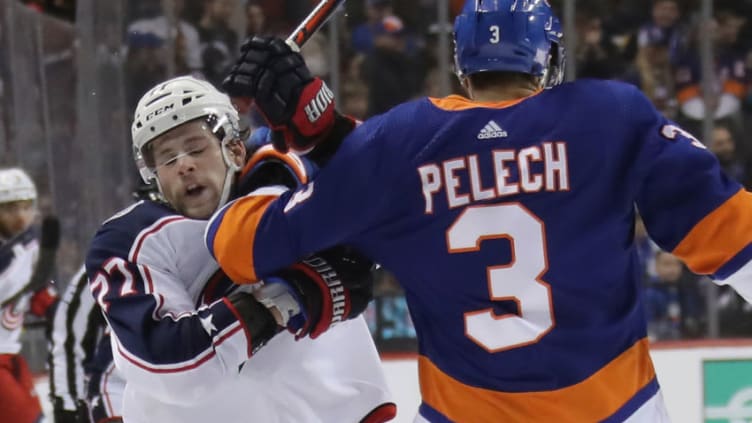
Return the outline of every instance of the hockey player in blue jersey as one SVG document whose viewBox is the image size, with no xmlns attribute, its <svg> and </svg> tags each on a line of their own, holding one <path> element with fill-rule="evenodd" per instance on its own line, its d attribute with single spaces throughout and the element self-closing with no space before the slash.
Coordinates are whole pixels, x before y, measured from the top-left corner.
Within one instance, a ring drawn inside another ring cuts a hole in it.
<svg viewBox="0 0 752 423">
<path fill-rule="evenodd" d="M 217 267 L 202 242 L 208 216 L 229 199 L 251 187 L 276 190 L 278 186 L 296 187 L 308 179 L 308 169 L 296 155 L 277 153 L 270 145 L 258 146 L 249 154 L 240 136 L 238 115 L 227 97 L 205 81 L 190 77 L 179 77 L 160 83 L 145 94 L 137 107 L 132 128 L 134 149 L 144 181 L 155 181 L 166 202 L 142 201 L 108 219 L 94 237 L 86 261 L 90 288 L 110 327 L 113 360 L 126 383 L 122 398 L 122 415 L 125 422 L 271 422 L 346 422 L 383 423 L 395 415 L 377 353 L 364 319 L 358 316 L 370 298 L 370 261 L 345 248 L 327 249 L 250 286 L 238 287 Z"/>
<path fill-rule="evenodd" d="M 311 182 L 293 192 L 266 192 L 230 203 L 213 217 L 206 234 L 207 246 L 225 271 L 247 280 L 261 279 L 310 252 L 340 243 L 352 245 L 394 273 L 403 286 L 419 342 L 419 367 L 422 402 L 416 422 L 669 422 L 649 353 L 637 255 L 633 242 L 636 205 L 652 238 L 664 249 L 681 258 L 695 273 L 710 275 L 716 283 L 731 285 L 749 301 L 752 295 L 752 196 L 722 172 L 717 161 L 694 137 L 663 117 L 635 87 L 617 82 L 585 80 L 561 84 L 564 56 L 560 26 L 546 0 L 469 0 L 455 22 L 456 68 L 469 97 L 425 98 L 403 104 L 358 126 L 341 144 L 337 152 Z M 298 88 L 284 97 L 269 95 L 271 88 L 292 78 L 285 71 L 295 55 L 281 40 L 255 39 L 248 41 L 224 86 L 233 97 L 252 98 L 276 131 L 278 144 L 311 154 L 328 147 L 319 133 L 303 135 L 297 126 L 333 113 L 324 102 L 309 102 L 298 95 L 311 89 L 312 80 L 300 78 Z"/>
</svg>

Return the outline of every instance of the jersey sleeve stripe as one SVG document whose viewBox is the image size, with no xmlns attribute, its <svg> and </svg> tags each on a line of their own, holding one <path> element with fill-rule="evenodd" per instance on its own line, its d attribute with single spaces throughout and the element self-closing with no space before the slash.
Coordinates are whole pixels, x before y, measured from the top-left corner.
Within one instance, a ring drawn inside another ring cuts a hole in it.
<svg viewBox="0 0 752 423">
<path fill-rule="evenodd" d="M 642 339 L 588 378 L 578 384 L 557 390 L 532 392 L 500 392 L 467 385 L 444 373 L 425 356 L 419 358 L 420 385 L 423 399 L 426 404 L 453 421 L 486 421 L 491 414 L 499 421 L 532 421 L 561 421 L 561 406 L 565 403 L 569 413 L 567 422 L 602 421 L 616 413 L 635 396 L 655 380 L 655 372 L 650 359 L 647 339 Z"/>
<path fill-rule="evenodd" d="M 749 244 L 733 258 L 725 264 L 712 275 L 712 278 L 718 280 L 724 280 L 734 275 L 752 261 L 752 243 Z"/>
<path fill-rule="evenodd" d="M 250 195 L 237 200 L 212 219 L 207 230 L 207 245 L 218 263 L 232 281 L 240 284 L 258 282 L 253 261 L 253 250 L 256 230 L 265 211 L 278 196 L 264 195 Z M 248 234 L 247 237 L 237 236 L 238 233 Z"/>
<path fill-rule="evenodd" d="M 192 359 L 185 362 L 165 365 L 157 365 L 147 362 L 128 352 L 118 340 L 117 343 L 117 348 L 121 356 L 136 366 L 152 373 L 175 373 L 186 372 L 197 368 L 211 359 L 216 355 L 216 348 L 224 342 L 243 329 L 239 322 L 228 327 L 222 332 L 218 334 L 212 348 L 206 350 Z"/>
<path fill-rule="evenodd" d="M 677 246 L 672 253 L 682 259 L 694 273 L 707 275 L 715 273 L 752 243 L 752 215 L 748 212 L 752 194 L 742 189 L 697 223 Z"/>
</svg>

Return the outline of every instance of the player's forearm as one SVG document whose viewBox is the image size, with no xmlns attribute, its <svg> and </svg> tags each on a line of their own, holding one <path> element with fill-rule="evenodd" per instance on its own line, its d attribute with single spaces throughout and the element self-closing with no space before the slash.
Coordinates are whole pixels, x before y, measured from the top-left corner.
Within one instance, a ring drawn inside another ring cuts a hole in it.
<svg viewBox="0 0 752 423">
<path fill-rule="evenodd" d="M 238 367 L 252 355 L 252 341 L 244 326 L 236 317 L 233 310 L 223 301 L 219 301 L 200 313 L 177 318 L 167 317 L 152 323 L 148 321 L 152 316 L 145 316 L 146 326 L 139 329 L 113 325 L 113 353 L 116 365 L 123 374 L 128 383 L 166 403 L 189 405 L 201 400 L 207 392 L 217 386 L 237 372 Z"/>
</svg>

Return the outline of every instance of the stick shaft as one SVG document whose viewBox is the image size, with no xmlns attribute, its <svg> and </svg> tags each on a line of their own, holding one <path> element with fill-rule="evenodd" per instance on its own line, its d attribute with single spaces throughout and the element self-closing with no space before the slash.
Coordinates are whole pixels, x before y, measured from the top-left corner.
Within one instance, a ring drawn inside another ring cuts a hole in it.
<svg viewBox="0 0 752 423">
<path fill-rule="evenodd" d="M 337 8 L 345 2 L 345 0 L 322 0 L 314 9 L 289 36 L 286 41 L 294 51 L 299 51 L 306 41 L 322 26 L 326 23 L 329 18 L 333 15 Z"/>
</svg>

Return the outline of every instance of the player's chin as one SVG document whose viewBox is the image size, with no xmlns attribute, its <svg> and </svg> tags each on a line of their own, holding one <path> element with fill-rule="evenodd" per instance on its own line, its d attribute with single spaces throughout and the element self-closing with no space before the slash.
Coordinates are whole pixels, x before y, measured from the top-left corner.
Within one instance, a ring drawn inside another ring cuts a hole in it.
<svg viewBox="0 0 752 423">
<path fill-rule="evenodd" d="M 181 202 L 181 207 L 177 208 L 179 212 L 187 217 L 194 219 L 208 219 L 216 209 L 218 204 L 219 199 L 202 195 L 197 197 L 190 197 L 184 198 Z"/>
</svg>

